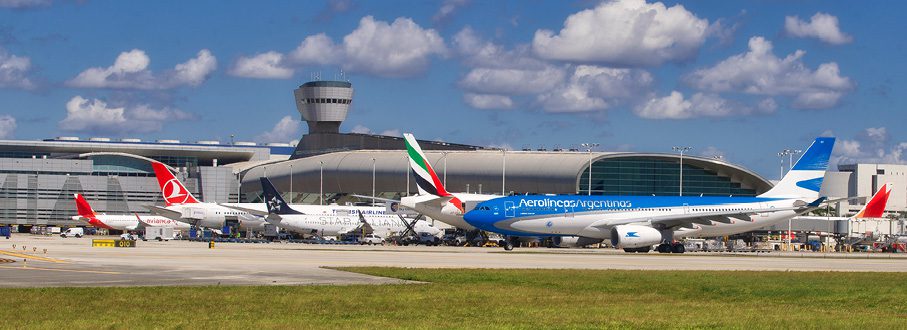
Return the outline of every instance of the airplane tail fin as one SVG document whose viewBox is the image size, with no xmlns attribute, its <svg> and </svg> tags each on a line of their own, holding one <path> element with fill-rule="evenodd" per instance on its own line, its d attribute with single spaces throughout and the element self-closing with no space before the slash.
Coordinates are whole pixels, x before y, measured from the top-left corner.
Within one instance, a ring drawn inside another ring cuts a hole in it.
<svg viewBox="0 0 907 330">
<path fill-rule="evenodd" d="M 781 198 L 801 198 L 814 199 L 819 197 L 819 193 L 828 165 L 831 153 L 836 139 L 832 137 L 818 137 L 810 146 L 787 174 L 782 179 L 780 182 L 767 192 L 760 195 L 758 197 Z"/>
<path fill-rule="evenodd" d="M 442 183 L 428 161 L 414 136 L 409 133 L 405 133 L 404 137 L 410 161 L 410 168 L 414 175 L 417 185 L 420 194 L 429 194 L 441 197 L 451 196 L 446 190 Z"/>
<path fill-rule="evenodd" d="M 273 185 L 267 177 L 260 178 L 263 191 L 264 199 L 269 213 L 272 214 L 282 215 L 289 214 L 304 214 L 291 208 L 282 197 L 275 187 Z"/>
<path fill-rule="evenodd" d="M 880 188 L 860 211 L 853 217 L 857 219 L 866 218 L 880 218 L 883 216 L 892 188 L 890 184 L 885 184 Z"/>
<path fill-rule="evenodd" d="M 159 162 L 153 161 L 151 164 L 157 178 L 161 192 L 167 206 L 170 206 L 176 204 L 183 204 L 200 203 L 170 171 L 165 165 Z"/>
<path fill-rule="evenodd" d="M 78 215 L 82 217 L 90 219 L 95 217 L 96 213 L 93 210 L 88 202 L 84 198 L 81 194 L 74 194 L 74 196 L 77 208 Z"/>
</svg>

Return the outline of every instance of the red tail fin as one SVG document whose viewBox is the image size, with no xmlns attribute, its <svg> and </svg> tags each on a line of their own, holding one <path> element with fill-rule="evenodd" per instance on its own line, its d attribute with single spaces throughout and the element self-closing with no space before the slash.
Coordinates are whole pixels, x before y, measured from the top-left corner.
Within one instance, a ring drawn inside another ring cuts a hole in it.
<svg viewBox="0 0 907 330">
<path fill-rule="evenodd" d="M 158 181 L 161 192 L 167 206 L 175 204 L 182 204 L 199 203 L 199 202 L 168 169 L 164 164 L 157 162 L 151 162 L 154 171 Z"/>
<path fill-rule="evenodd" d="M 873 196 L 860 212 L 855 215 L 854 218 L 881 218 L 883 215 L 891 192 L 891 188 L 889 184 L 884 184 Z"/>
<path fill-rule="evenodd" d="M 77 208 L 78 215 L 87 218 L 91 218 L 95 217 L 95 213 L 89 204 L 84 198 L 81 194 L 74 194 L 74 196 Z"/>
</svg>

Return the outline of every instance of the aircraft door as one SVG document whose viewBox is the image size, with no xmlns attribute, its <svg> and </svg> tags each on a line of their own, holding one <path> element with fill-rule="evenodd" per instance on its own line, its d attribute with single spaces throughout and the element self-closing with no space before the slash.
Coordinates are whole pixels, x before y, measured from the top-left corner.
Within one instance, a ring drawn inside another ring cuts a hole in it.
<svg viewBox="0 0 907 330">
<path fill-rule="evenodd" d="M 511 218 L 515 216 L 515 212 L 514 203 L 511 201 L 505 201 L 504 204 L 505 217 Z"/>
</svg>

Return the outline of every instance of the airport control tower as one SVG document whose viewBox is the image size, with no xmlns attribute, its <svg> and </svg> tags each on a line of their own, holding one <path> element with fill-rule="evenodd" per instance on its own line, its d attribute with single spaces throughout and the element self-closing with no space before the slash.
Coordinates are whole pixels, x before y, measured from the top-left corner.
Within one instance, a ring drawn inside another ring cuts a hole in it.
<svg viewBox="0 0 907 330">
<path fill-rule="evenodd" d="M 325 81 L 319 80 L 304 83 L 294 90 L 295 101 L 299 112 L 308 125 L 308 133 L 302 136 L 290 159 L 303 158 L 333 152 L 356 150 L 405 150 L 405 143 L 401 137 L 354 133 L 340 133 L 340 126 L 346 118 L 352 102 L 353 91 L 352 84 L 346 81 Z M 481 147 L 450 143 L 430 141 L 420 141 L 421 147 L 426 150 L 475 150 Z"/>
<path fill-rule="evenodd" d="M 307 122 L 310 134 L 315 133 L 339 133 L 340 125 L 347 115 L 352 100 L 353 92 L 352 84 L 344 81 L 312 81 L 302 85 L 294 91 L 296 106 L 303 119 Z"/>
</svg>

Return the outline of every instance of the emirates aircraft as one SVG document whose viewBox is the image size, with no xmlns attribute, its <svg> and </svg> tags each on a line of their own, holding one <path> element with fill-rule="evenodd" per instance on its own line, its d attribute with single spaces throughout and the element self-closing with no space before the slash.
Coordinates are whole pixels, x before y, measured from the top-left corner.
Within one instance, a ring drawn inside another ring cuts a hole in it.
<svg viewBox="0 0 907 330">
<path fill-rule="evenodd" d="M 159 216 L 147 216 L 141 217 L 137 214 L 131 215 L 117 215 L 97 214 L 81 194 L 74 194 L 78 215 L 72 217 L 73 220 L 85 222 L 93 227 L 124 231 L 133 231 L 148 227 L 168 227 L 180 230 L 185 230 L 189 229 L 189 225 L 185 223 Z"/>
</svg>

